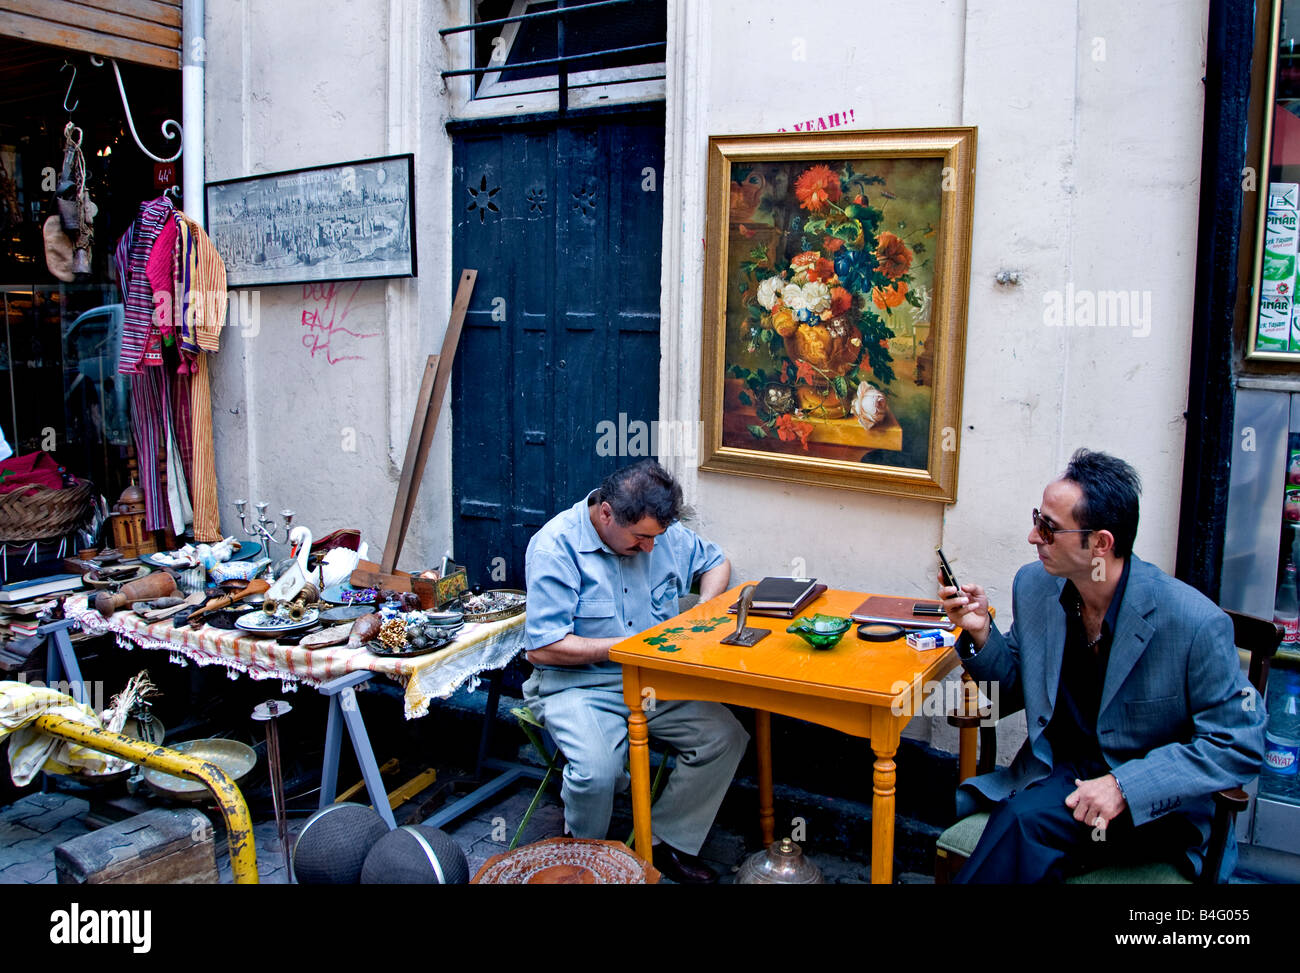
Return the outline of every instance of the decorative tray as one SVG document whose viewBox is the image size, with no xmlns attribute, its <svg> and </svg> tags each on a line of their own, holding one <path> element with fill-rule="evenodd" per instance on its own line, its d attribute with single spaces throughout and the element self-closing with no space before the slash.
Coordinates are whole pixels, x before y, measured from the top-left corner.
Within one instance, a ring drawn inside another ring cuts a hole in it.
<svg viewBox="0 0 1300 973">
<path fill-rule="evenodd" d="M 432 653 L 446 647 L 454 642 L 454 638 L 429 640 L 422 648 L 409 643 L 397 649 L 392 649 L 377 640 L 366 643 L 362 646 L 375 657 L 400 658 L 417 657 Z"/>
<path fill-rule="evenodd" d="M 490 589 L 478 595 L 468 593 L 460 596 L 452 605 L 454 609 L 463 613 L 466 622 L 487 622 L 509 618 L 524 612 L 526 607 L 526 592 L 518 589 Z"/>
</svg>

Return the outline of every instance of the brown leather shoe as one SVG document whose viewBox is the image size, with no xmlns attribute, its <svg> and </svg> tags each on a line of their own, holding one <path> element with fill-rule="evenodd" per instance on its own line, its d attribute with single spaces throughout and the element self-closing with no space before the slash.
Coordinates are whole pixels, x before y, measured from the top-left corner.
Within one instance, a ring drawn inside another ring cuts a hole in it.
<svg viewBox="0 0 1300 973">
<path fill-rule="evenodd" d="M 654 865 L 666 877 L 679 884 L 709 885 L 718 883 L 718 875 L 697 857 L 677 850 L 665 843 L 654 846 Z"/>
</svg>

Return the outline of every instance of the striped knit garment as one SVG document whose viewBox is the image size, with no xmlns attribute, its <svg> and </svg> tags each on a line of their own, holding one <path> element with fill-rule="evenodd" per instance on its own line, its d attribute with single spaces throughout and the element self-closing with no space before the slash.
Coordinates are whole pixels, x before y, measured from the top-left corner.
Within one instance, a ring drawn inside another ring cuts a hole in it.
<svg viewBox="0 0 1300 973">
<path fill-rule="evenodd" d="M 128 234 L 125 268 L 119 258 L 119 282 L 123 292 L 124 306 L 124 327 L 119 370 L 120 374 L 136 374 L 145 366 L 162 365 L 160 339 L 154 319 L 153 291 L 146 272 L 147 261 L 158 234 L 175 209 L 166 196 L 141 204 L 139 214 Z"/>
<path fill-rule="evenodd" d="M 193 475 L 190 480 L 196 542 L 217 542 L 221 537 L 216 486 L 216 476 L 208 361 L 208 354 L 199 354 L 197 361 L 197 372 L 190 377 L 192 430 L 193 434 Z"/>
<path fill-rule="evenodd" d="M 221 539 L 218 505 L 208 355 L 201 352 L 197 356 L 197 372 L 190 377 L 193 460 L 193 475 L 190 481 L 196 542 L 213 542 Z M 193 330 L 189 336 L 203 351 L 214 352 L 218 350 L 221 329 L 225 322 L 227 306 L 226 275 L 224 264 L 207 235 L 199 225 L 182 214 L 182 219 L 187 225 L 189 238 L 193 245 L 189 260 Z"/>
<path fill-rule="evenodd" d="M 132 421 L 141 488 L 144 494 L 146 513 L 145 526 L 147 530 L 171 529 L 170 507 L 159 473 L 159 461 L 164 458 L 167 441 L 166 424 L 169 411 L 168 381 L 162 366 L 149 366 L 131 376 Z"/>
<path fill-rule="evenodd" d="M 170 528 L 169 504 L 159 474 L 159 460 L 165 457 L 167 423 L 169 410 L 167 381 L 163 373 L 157 328 L 154 323 L 153 292 L 146 271 L 148 258 L 158 234 L 174 209 L 169 199 L 161 197 L 141 205 L 138 217 L 127 230 L 114 253 L 125 310 L 122 346 L 118 373 L 131 376 L 132 422 L 140 483 L 146 510 L 146 530 Z"/>
</svg>

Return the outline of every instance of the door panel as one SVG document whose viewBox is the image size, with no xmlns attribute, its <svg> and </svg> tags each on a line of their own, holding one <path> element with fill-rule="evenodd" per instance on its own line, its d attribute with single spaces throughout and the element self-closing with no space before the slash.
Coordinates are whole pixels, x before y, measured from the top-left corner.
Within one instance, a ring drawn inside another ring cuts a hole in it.
<svg viewBox="0 0 1300 973">
<path fill-rule="evenodd" d="M 659 285 L 662 209 L 663 114 L 660 107 L 631 115 L 477 129 L 453 134 L 453 273 L 472 266 L 480 272 L 452 379 L 454 553 L 468 567 L 470 583 L 490 587 L 524 587 L 524 552 L 531 535 L 554 514 L 577 501 L 606 475 L 637 456 L 597 454 L 600 423 L 657 419 L 659 374 Z M 644 188 L 646 168 L 654 169 L 652 187 Z"/>
</svg>

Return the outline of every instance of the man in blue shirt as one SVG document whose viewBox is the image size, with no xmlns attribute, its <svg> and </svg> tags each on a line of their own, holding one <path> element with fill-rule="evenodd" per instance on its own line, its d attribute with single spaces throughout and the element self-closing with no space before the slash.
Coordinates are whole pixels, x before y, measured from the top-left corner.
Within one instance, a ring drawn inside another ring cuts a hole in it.
<svg viewBox="0 0 1300 973">
<path fill-rule="evenodd" d="M 613 473 L 597 490 L 548 522 L 529 542 L 526 559 L 528 598 L 526 638 L 535 671 L 523 686 L 526 703 L 545 724 L 567 759 L 561 788 L 568 828 L 575 837 L 603 839 L 607 837 L 615 792 L 627 789 L 627 708 L 623 702 L 622 667 L 608 659 L 611 646 L 678 614 L 678 600 L 698 576 L 702 601 L 727 590 L 731 566 L 718 547 L 677 522 L 682 502 L 681 488 L 657 462 L 650 458 Z M 745 749 L 749 736 L 725 706 L 708 702 L 648 700 L 646 713 L 650 735 L 670 745 L 678 754 L 677 765 L 655 807 L 656 864 L 673 880 L 694 883 L 716 882 L 716 875 L 696 858 Z"/>
</svg>

